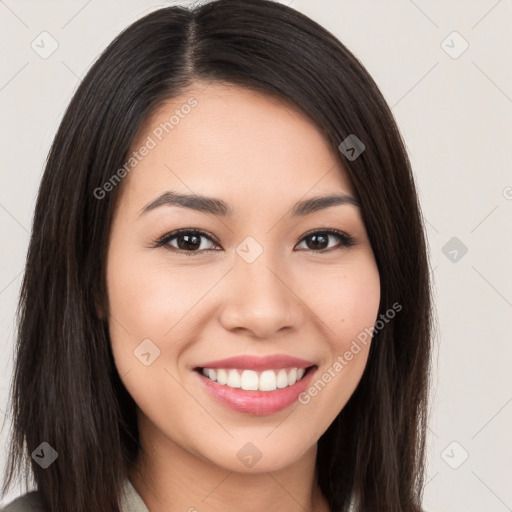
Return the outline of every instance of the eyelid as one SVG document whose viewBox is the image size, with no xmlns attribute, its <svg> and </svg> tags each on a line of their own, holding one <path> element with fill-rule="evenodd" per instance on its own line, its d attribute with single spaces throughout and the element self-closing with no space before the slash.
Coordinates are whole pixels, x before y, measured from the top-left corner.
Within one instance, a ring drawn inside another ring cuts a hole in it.
<svg viewBox="0 0 512 512">
<path fill-rule="evenodd" d="M 345 232 L 334 228 L 315 228 L 305 233 L 301 238 L 299 242 L 300 244 L 307 238 L 313 235 L 318 234 L 325 234 L 329 236 L 334 236 L 340 240 L 341 240 L 341 247 L 336 247 L 328 249 L 321 249 L 316 251 L 310 248 L 309 251 L 317 254 L 328 253 L 332 252 L 334 250 L 340 250 L 349 248 L 357 244 L 357 239 Z"/>
<path fill-rule="evenodd" d="M 210 234 L 203 230 L 196 228 L 180 228 L 172 231 L 163 235 L 163 236 L 156 240 L 152 247 L 159 247 L 166 246 L 168 242 L 183 233 L 192 233 L 197 234 L 212 241 L 215 245 L 220 246 L 220 244 L 213 235 Z M 176 252 L 187 253 L 195 253 L 199 254 L 205 251 L 188 251 L 175 248 L 171 248 Z M 206 251 L 218 250 L 216 249 L 210 249 Z"/>
<path fill-rule="evenodd" d="M 357 244 L 357 239 L 345 232 L 334 228 L 315 228 L 303 234 L 298 243 L 301 243 L 310 236 L 317 234 L 324 234 L 337 237 L 341 242 L 341 247 L 336 247 L 328 249 L 312 250 L 314 249 L 305 249 L 316 254 L 328 253 L 337 250 L 345 249 Z M 193 233 L 208 239 L 220 248 L 221 245 L 214 236 L 201 229 L 195 228 L 181 228 L 165 234 L 157 240 L 151 247 L 155 248 L 160 247 L 165 247 L 169 242 L 183 233 Z M 201 254 L 205 252 L 217 251 L 219 249 L 206 249 L 193 251 L 189 251 L 173 247 L 168 250 L 179 253 L 191 255 L 194 254 Z"/>
</svg>

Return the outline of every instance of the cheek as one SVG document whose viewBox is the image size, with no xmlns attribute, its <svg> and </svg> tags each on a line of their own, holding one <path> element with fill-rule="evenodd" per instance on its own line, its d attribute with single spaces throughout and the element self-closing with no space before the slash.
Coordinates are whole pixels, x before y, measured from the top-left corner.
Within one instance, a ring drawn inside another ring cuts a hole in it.
<svg viewBox="0 0 512 512">
<path fill-rule="evenodd" d="M 373 326 L 377 318 L 380 301 L 380 280 L 378 270 L 372 254 L 364 254 L 341 266 L 327 266 L 316 270 L 310 268 L 308 272 L 308 281 L 304 282 L 304 296 L 309 297 L 309 304 L 314 312 L 322 321 L 326 338 L 330 346 L 331 350 L 342 351 L 346 350 L 346 346 L 361 333 Z"/>
<path fill-rule="evenodd" d="M 344 280 L 341 298 L 342 303 L 340 307 L 342 308 L 337 314 L 341 316 L 342 330 L 344 334 L 343 341 L 346 341 L 347 334 L 351 341 L 356 338 L 360 333 L 373 326 L 376 320 L 378 312 L 380 300 L 380 280 L 376 266 L 368 265 Z"/>
<path fill-rule="evenodd" d="M 345 405 L 357 387 L 366 366 L 371 340 L 371 329 L 375 324 L 377 318 L 380 300 L 380 278 L 373 254 L 367 254 L 357 258 L 353 263 L 337 268 L 330 268 L 323 276 L 321 271 L 309 276 L 316 279 L 317 286 L 310 293 L 312 308 L 322 321 L 325 343 L 324 358 L 308 388 L 299 398 L 299 402 L 307 408 L 313 408 L 316 414 L 323 418 L 322 425 L 318 425 L 315 435 L 321 435 L 323 427 L 331 423 Z"/>
<path fill-rule="evenodd" d="M 175 364 L 184 348 L 186 340 L 187 315 L 204 291 L 204 287 L 191 272 L 185 273 L 179 267 L 170 272 L 169 265 L 148 257 L 147 251 L 116 245 L 109 254 L 107 262 L 107 289 L 110 313 L 109 330 L 113 354 L 117 370 L 127 390 L 138 405 L 148 414 L 157 417 L 163 411 L 183 407 L 185 399 L 174 379 L 168 374 L 176 375 Z"/>
<path fill-rule="evenodd" d="M 178 268 L 173 272 L 169 272 L 169 266 L 164 262 L 148 258 L 148 249 L 134 250 L 133 246 L 123 248 L 121 243 L 113 244 L 107 260 L 107 289 L 110 315 L 109 324 L 112 347 L 120 373 L 132 367 L 137 361 L 134 357 L 134 352 L 144 340 L 150 340 L 157 348 L 153 349 L 160 355 L 151 366 L 155 367 L 160 366 L 170 346 L 169 340 L 175 338 L 173 329 L 176 324 L 181 327 L 180 319 L 184 317 L 197 300 L 199 283 L 192 273 L 186 273 L 187 279 L 183 279 L 184 274 Z M 173 350 L 179 350 L 179 345 L 173 345 Z"/>
</svg>

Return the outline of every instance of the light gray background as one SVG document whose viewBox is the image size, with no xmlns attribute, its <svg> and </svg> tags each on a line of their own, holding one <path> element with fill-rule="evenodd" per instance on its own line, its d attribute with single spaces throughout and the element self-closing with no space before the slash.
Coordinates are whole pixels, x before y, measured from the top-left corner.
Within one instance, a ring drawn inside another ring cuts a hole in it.
<svg viewBox="0 0 512 512">
<path fill-rule="evenodd" d="M 512 193 L 510 150 L 512 127 L 512 87 L 511 0 L 450 1 L 402 0 L 283 0 L 336 34 L 362 62 L 375 79 L 393 110 L 409 151 L 427 223 L 439 323 L 436 345 L 429 438 L 428 475 L 424 504 L 428 512 L 478 511 L 497 512 L 512 510 L 512 467 L 511 460 L 512 388 L 510 380 L 512 284 L 510 268 Z M 0 422 L 6 409 L 12 372 L 15 312 L 37 190 L 49 147 L 63 112 L 80 81 L 97 56 L 118 33 L 135 20 L 157 8 L 174 3 L 141 0 L 105 1 L 56 1 L 0 0 L 0 109 L 1 113 L 0 192 L 1 258 L 0 273 Z M 32 41 L 40 45 L 45 30 L 59 43 L 56 51 L 44 60 L 31 47 Z M 0 472 L 6 460 L 8 422 L 0 438 Z M 14 489 L 1 504 L 20 494 Z M 462 256 L 461 243 L 468 249 Z"/>
</svg>

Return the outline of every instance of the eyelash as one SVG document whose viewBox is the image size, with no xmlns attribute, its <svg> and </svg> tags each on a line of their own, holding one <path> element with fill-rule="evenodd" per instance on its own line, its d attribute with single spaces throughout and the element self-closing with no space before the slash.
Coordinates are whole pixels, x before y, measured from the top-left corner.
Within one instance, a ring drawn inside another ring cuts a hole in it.
<svg viewBox="0 0 512 512">
<path fill-rule="evenodd" d="M 192 234 L 199 235 L 206 238 L 218 246 L 218 242 L 207 233 L 199 229 L 183 228 L 168 233 L 159 238 L 152 246 L 153 248 L 164 247 L 170 251 L 184 254 L 188 256 L 197 255 L 206 251 L 207 252 L 217 251 L 219 249 L 212 249 L 189 251 L 170 246 L 167 244 L 172 240 L 183 234 Z M 319 254 L 332 251 L 334 248 L 339 250 L 351 247 L 357 243 L 355 238 L 341 231 L 333 229 L 317 229 L 306 233 L 301 239 L 300 244 L 306 239 L 316 234 L 332 235 L 339 239 L 341 243 L 339 247 L 317 250 L 309 249 L 314 253 Z"/>
</svg>

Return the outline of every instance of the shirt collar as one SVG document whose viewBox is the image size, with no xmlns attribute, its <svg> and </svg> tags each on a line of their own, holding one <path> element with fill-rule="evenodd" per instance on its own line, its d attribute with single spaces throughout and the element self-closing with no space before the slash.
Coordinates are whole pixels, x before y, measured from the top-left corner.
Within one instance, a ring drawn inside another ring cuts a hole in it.
<svg viewBox="0 0 512 512">
<path fill-rule="evenodd" d="M 130 478 L 126 478 L 123 484 L 123 490 L 121 500 L 121 506 L 122 512 L 149 512 L 149 510 L 129 479 Z"/>
</svg>

